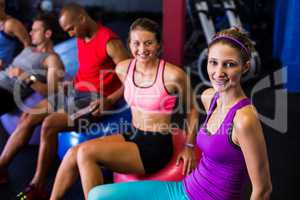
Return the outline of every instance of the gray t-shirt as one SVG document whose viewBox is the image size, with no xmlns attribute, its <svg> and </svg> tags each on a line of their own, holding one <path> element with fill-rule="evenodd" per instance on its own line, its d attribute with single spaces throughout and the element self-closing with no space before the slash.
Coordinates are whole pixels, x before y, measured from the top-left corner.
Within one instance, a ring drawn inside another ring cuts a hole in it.
<svg viewBox="0 0 300 200">
<path fill-rule="evenodd" d="M 2 71 L 0 71 L 0 87 L 7 90 L 12 93 L 17 86 L 18 88 L 17 84 L 21 84 L 21 90 L 22 96 L 27 96 L 33 92 L 32 88 L 26 85 L 17 79 L 17 77 L 11 78 L 8 76 L 8 72 L 9 68 L 18 67 L 20 68 L 29 75 L 34 74 L 36 75 L 38 80 L 43 82 L 47 82 L 47 74 L 46 70 L 42 67 L 42 64 L 45 59 L 49 54 L 50 53 L 37 52 L 31 47 L 27 47 L 19 54 L 15 57 L 12 63 L 6 70 Z"/>
</svg>

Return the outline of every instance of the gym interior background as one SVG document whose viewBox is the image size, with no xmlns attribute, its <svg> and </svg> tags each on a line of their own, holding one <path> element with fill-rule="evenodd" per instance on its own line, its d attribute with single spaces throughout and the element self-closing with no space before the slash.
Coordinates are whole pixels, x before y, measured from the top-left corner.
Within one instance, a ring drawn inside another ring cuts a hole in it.
<svg viewBox="0 0 300 200">
<path fill-rule="evenodd" d="M 272 200 L 297 200 L 300 196 L 297 190 L 297 182 L 300 178 L 299 173 L 300 163 L 298 147 L 300 143 L 300 136 L 297 124 L 300 111 L 299 102 L 300 80 L 300 52 L 299 48 L 300 40 L 296 35 L 300 30 L 300 2 L 296 0 L 234 0 L 235 6 L 233 13 L 240 18 L 241 22 L 255 44 L 260 60 L 255 62 L 256 67 L 251 77 L 244 81 L 244 86 L 258 110 L 262 121 L 267 144 L 273 185 Z M 204 30 L 205 23 L 201 22 L 196 4 L 200 2 L 207 2 L 208 10 L 205 15 L 212 17 L 215 29 L 219 30 L 229 26 L 228 17 L 220 0 L 212 0 L 208 1 L 198 0 L 114 0 L 107 1 L 103 0 L 79 0 L 75 1 L 67 0 L 52 0 L 50 5 L 41 0 L 6 0 L 6 6 L 7 12 L 25 23 L 29 30 L 33 17 L 42 9 L 51 9 L 58 12 L 65 3 L 74 2 L 84 5 L 93 18 L 100 20 L 106 25 L 112 28 L 126 42 L 129 26 L 133 20 L 139 17 L 148 17 L 160 22 L 164 30 L 164 36 L 176 37 L 177 32 L 181 32 L 179 37 L 183 37 L 181 44 L 181 59 L 173 60 L 169 52 L 162 52 L 169 61 L 182 65 L 186 71 L 190 72 L 194 86 L 195 85 L 206 80 L 205 72 L 201 66 L 206 62 L 201 60 L 200 55 L 207 45 Z M 9 169 L 11 181 L 8 185 L 0 187 L 0 193 L 1 199 L 10 199 L 27 184 L 34 172 L 37 154 L 37 146 L 30 146 L 25 148 L 23 152 L 16 157 Z M 81 189 L 79 182 L 66 197 L 70 199 L 83 199 L 78 193 Z M 166 32 L 167 27 L 175 23 L 182 23 L 184 29 L 171 32 Z M 173 13 L 178 8 L 179 16 L 174 17 L 179 20 L 170 21 L 168 17 Z M 2 150 L 6 135 L 0 133 L 0 146 Z M 49 186 L 52 184 L 56 169 L 53 169 L 49 177 Z M 67 39 L 67 35 L 62 33 L 60 39 L 57 43 Z M 174 120 L 180 121 L 180 117 L 174 115 Z M 164 45 L 169 45 L 168 41 L 164 41 Z M 208 85 L 204 84 L 201 90 Z"/>
</svg>

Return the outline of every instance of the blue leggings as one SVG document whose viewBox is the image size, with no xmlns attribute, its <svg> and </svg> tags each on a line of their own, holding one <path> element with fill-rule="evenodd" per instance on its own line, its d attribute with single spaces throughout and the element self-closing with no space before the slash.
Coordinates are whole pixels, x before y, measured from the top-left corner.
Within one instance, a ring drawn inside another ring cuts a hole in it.
<svg viewBox="0 0 300 200">
<path fill-rule="evenodd" d="M 88 200 L 189 200 L 187 196 L 182 182 L 173 182 L 151 181 L 141 181 L 137 182 L 132 182 L 109 184 L 94 187 L 88 194 Z"/>
</svg>

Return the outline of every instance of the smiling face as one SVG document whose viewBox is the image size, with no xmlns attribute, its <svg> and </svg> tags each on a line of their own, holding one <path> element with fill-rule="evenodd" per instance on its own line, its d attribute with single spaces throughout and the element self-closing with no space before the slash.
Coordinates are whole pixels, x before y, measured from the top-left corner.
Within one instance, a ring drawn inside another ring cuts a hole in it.
<svg viewBox="0 0 300 200">
<path fill-rule="evenodd" d="M 130 36 L 129 45 L 132 55 L 141 62 L 146 62 L 153 59 L 156 59 L 160 46 L 160 45 L 157 41 L 156 36 L 154 33 L 138 28 L 136 29 L 135 29 L 130 32 Z"/>
<path fill-rule="evenodd" d="M 214 89 L 219 92 L 223 92 L 231 89 L 240 86 L 240 82 L 242 74 L 248 70 L 247 64 L 243 64 L 240 54 L 237 49 L 236 49 L 226 44 L 219 42 L 210 47 L 208 57 L 207 69 L 210 80 Z"/>
</svg>

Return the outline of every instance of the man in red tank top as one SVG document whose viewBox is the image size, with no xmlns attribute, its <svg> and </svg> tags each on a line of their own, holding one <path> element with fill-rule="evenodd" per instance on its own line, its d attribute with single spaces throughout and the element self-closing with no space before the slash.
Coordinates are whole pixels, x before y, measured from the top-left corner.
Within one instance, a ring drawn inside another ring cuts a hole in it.
<svg viewBox="0 0 300 200">
<path fill-rule="evenodd" d="M 26 196 L 26 199 L 45 199 L 49 198 L 45 194 L 45 179 L 52 162 L 55 158 L 57 143 L 57 135 L 60 131 L 69 130 L 79 124 L 71 126 L 69 122 L 81 116 L 79 111 L 90 111 L 101 103 L 104 110 L 111 107 L 123 94 L 123 87 L 114 70 L 117 63 L 128 58 L 129 56 L 119 37 L 108 28 L 94 21 L 81 6 L 74 4 L 67 4 L 62 10 L 60 14 L 59 21 L 61 28 L 72 37 L 77 37 L 79 67 L 75 79 L 73 80 L 75 91 L 72 91 L 72 95 L 67 97 L 65 108 L 61 109 L 57 112 L 52 113 L 45 118 L 42 125 L 40 146 L 36 170 L 34 176 L 29 185 L 20 196 Z M 96 115 L 101 115 L 99 109 L 93 113 L 87 115 L 92 118 Z M 70 109 L 70 99 L 73 99 L 72 103 L 74 107 Z"/>
</svg>

